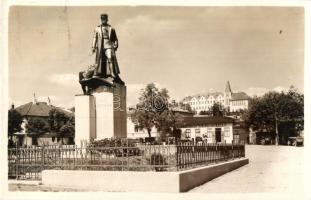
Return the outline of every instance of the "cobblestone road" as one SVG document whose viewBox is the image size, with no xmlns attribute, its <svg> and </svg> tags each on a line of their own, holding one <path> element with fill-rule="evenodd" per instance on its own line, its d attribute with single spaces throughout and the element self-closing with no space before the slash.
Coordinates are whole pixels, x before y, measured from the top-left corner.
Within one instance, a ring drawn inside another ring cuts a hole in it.
<svg viewBox="0 0 311 200">
<path fill-rule="evenodd" d="M 251 160 L 249 164 L 215 179 L 191 190 L 188 192 L 205 193 L 219 193 L 260 192 L 293 192 L 298 193 L 303 191 L 303 170 L 304 172 L 303 163 L 304 159 L 303 155 L 304 147 L 281 146 L 246 145 L 246 156 Z"/>
</svg>

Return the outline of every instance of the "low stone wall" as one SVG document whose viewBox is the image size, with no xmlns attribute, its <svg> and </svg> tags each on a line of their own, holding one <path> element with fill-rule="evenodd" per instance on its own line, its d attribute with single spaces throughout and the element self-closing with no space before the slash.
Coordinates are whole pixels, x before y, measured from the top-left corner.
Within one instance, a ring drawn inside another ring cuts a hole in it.
<svg viewBox="0 0 311 200">
<path fill-rule="evenodd" d="M 105 191 L 128 192 L 184 192 L 211 180 L 212 179 L 249 163 L 248 158 L 244 158 L 226 162 L 179 172 L 146 172 L 124 171 L 89 171 L 67 170 L 44 170 L 42 173 L 42 183 L 47 186 L 53 186 L 71 188 L 78 188 L 87 189 L 91 191 Z"/>
<path fill-rule="evenodd" d="M 249 160 L 247 158 L 243 159 L 235 160 L 208 166 L 189 170 L 180 172 L 179 178 L 180 180 L 180 192 L 185 192 L 193 188 L 203 184 L 226 173 L 245 165 L 249 163 Z"/>
</svg>

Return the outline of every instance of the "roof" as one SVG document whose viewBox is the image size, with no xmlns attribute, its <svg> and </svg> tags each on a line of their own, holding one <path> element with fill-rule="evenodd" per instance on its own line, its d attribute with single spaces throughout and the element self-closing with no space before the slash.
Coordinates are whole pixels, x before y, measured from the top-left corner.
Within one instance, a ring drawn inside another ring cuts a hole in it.
<svg viewBox="0 0 311 200">
<path fill-rule="evenodd" d="M 22 105 L 16 108 L 15 110 L 21 114 L 23 116 L 35 116 L 44 117 L 48 117 L 49 115 L 50 110 L 55 109 L 63 113 L 68 116 L 74 115 L 72 113 L 66 110 L 56 107 L 52 105 L 49 105 L 45 102 L 38 102 L 34 104 L 33 102 L 29 102 L 29 103 Z"/>
<path fill-rule="evenodd" d="M 190 101 L 192 98 L 192 96 L 188 96 L 186 97 L 182 100 L 183 102 L 188 101 Z"/>
<path fill-rule="evenodd" d="M 230 123 L 232 123 L 234 122 L 234 119 L 229 117 L 215 116 L 209 117 L 203 116 L 205 117 L 186 117 L 182 118 L 178 125 L 176 126 L 181 127 L 189 127 L 198 126 L 202 126 L 210 124 Z"/>
<path fill-rule="evenodd" d="M 184 101 L 187 101 L 184 99 L 188 98 L 186 99 L 190 101 L 192 98 L 196 98 L 198 101 L 201 97 L 205 97 L 207 99 L 211 96 L 215 98 L 217 98 L 219 96 L 223 96 L 223 93 L 219 92 L 213 92 L 209 93 L 201 94 L 192 95 L 194 96 L 184 98 L 183 102 Z"/>
<path fill-rule="evenodd" d="M 232 93 L 232 97 L 231 101 L 240 100 L 248 100 L 249 98 L 247 94 L 243 92 L 238 92 L 236 93 Z"/>
<path fill-rule="evenodd" d="M 227 81 L 226 85 L 225 92 L 230 92 L 231 93 L 232 92 L 231 87 L 229 81 Z"/>
</svg>

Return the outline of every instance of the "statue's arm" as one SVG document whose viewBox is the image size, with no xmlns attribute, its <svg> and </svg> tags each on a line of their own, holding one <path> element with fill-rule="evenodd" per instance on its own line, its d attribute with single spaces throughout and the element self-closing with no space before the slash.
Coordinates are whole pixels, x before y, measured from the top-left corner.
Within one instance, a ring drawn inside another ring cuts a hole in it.
<svg viewBox="0 0 311 200">
<path fill-rule="evenodd" d="M 95 28 L 94 33 L 92 45 L 92 47 L 93 53 L 97 47 L 98 34 L 96 29 Z"/>
<path fill-rule="evenodd" d="M 118 40 L 115 29 L 113 28 L 112 28 L 111 32 L 111 36 L 112 42 L 114 43 L 114 47 L 116 51 L 119 46 Z"/>
</svg>

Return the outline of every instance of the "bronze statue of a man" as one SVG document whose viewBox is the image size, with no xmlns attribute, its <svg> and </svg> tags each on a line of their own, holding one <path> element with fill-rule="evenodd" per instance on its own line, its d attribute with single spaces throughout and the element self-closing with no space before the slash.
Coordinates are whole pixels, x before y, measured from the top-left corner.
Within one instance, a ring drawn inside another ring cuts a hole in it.
<svg viewBox="0 0 311 200">
<path fill-rule="evenodd" d="M 118 39 L 114 28 L 110 27 L 112 26 L 108 24 L 108 14 L 101 14 L 100 19 L 101 17 L 101 24 L 95 28 L 95 31 L 92 46 L 92 53 L 96 53 L 95 60 L 95 67 L 94 76 L 97 77 L 104 78 L 111 77 L 115 79 L 119 77 L 120 70 L 117 61 L 115 52 L 118 47 Z"/>
</svg>

